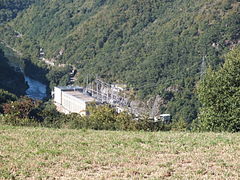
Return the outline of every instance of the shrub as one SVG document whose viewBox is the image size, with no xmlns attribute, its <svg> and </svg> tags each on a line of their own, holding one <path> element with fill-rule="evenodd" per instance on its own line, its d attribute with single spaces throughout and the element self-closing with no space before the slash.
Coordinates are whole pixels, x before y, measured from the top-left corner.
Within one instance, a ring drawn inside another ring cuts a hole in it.
<svg viewBox="0 0 240 180">
<path fill-rule="evenodd" d="M 13 117 L 22 118 L 31 118 L 31 114 L 32 110 L 33 110 L 39 106 L 39 102 L 34 100 L 27 97 L 23 97 L 17 100 L 18 101 L 13 101 L 9 103 L 4 104 L 3 106 L 4 114 L 9 114 Z"/>
<path fill-rule="evenodd" d="M 17 98 L 14 94 L 7 92 L 9 91 L 5 91 L 1 89 L 0 90 L 0 113 L 4 113 L 3 112 L 2 104 L 6 103 L 10 101 L 14 101 L 18 99 Z"/>
<path fill-rule="evenodd" d="M 174 121 L 172 125 L 171 126 L 171 130 L 178 131 L 186 131 L 187 130 L 189 125 L 188 124 L 185 119 L 181 118 L 177 121 Z"/>
<path fill-rule="evenodd" d="M 89 107 L 89 109 L 90 115 L 86 118 L 88 119 L 90 128 L 98 130 L 106 129 L 109 130 L 115 130 L 116 128 L 115 126 L 117 113 L 116 113 L 114 109 L 107 105 L 103 105 L 105 106 L 95 106 Z"/>
<path fill-rule="evenodd" d="M 136 121 L 133 120 L 132 116 L 125 112 L 121 112 L 123 113 L 119 113 L 116 117 L 116 119 L 115 126 L 117 130 L 137 130 L 136 128 L 137 124 Z"/>
<path fill-rule="evenodd" d="M 7 115 L 2 115 L 0 118 L 0 122 L 3 124 L 11 125 L 16 126 L 35 126 L 40 125 L 37 122 L 32 119 L 26 118 L 20 118 L 17 116 L 13 114 L 5 114 Z"/>
</svg>

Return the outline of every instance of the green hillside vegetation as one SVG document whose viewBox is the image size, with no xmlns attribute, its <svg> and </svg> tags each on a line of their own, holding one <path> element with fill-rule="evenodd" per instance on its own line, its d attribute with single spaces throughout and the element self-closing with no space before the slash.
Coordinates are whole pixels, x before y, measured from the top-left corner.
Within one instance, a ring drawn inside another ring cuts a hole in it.
<svg viewBox="0 0 240 180">
<path fill-rule="evenodd" d="M 239 134 L 218 133 L 208 133 L 150 132 L 128 132 L 81 130 L 55 129 L 20 127 L 4 126 L 0 126 L 0 179 L 103 179 L 202 179 L 238 179 L 240 172 L 239 166 L 240 146 L 240 141 Z"/>
<path fill-rule="evenodd" d="M 110 82 L 121 82 L 126 83 L 137 91 L 139 98 L 146 99 L 158 93 L 168 101 L 168 106 L 162 109 L 162 113 L 167 112 L 173 114 L 175 119 L 183 119 L 190 122 L 197 116 L 198 108 L 198 102 L 194 92 L 195 86 L 203 70 L 203 57 L 206 57 L 206 66 L 218 67 L 223 61 L 222 56 L 238 43 L 240 27 L 239 0 L 205 0 L 199 1 L 191 0 L 187 1 L 179 0 L 164 1 L 146 0 L 133 1 L 121 0 L 72 0 L 46 0 L 33 3 L 30 7 L 1 29 L 1 39 L 22 52 L 26 58 L 30 59 L 39 66 L 46 67 L 39 59 L 39 49 L 43 48 L 47 59 L 55 58 L 58 64 L 64 63 L 74 65 L 79 71 L 78 83 L 83 83 L 87 73 L 93 77 L 98 76 Z M 167 87 L 178 87 L 176 91 L 168 91 Z M 58 54 L 61 50 L 63 55 Z M 16 32 L 21 33 L 20 37 Z M 61 81 L 57 80 L 55 84 Z"/>
<path fill-rule="evenodd" d="M 16 17 L 18 13 L 30 6 L 35 0 L 23 0 L 25 1 L 19 0 L 0 0 L 0 24 L 1 24 L 12 19 Z"/>
<path fill-rule="evenodd" d="M 5 91 L 1 89 L 0 89 L 0 114 L 4 112 L 3 109 L 3 107 L 2 107 L 4 104 L 10 102 L 8 101 L 13 101 L 17 100 L 16 94 L 15 96 L 14 94 L 7 92 L 9 91 Z"/>
<path fill-rule="evenodd" d="M 15 68 L 11 67 L 10 66 L 7 62 L 8 62 L 8 60 L 4 55 L 3 51 L 0 48 L 0 89 L 3 89 L 15 94 L 19 96 L 22 95 L 24 95 L 26 90 L 28 87 L 26 83 L 25 82 L 23 74 L 15 71 Z M 0 100 L 2 97 L 2 93 L 0 96 Z M 3 97 L 5 97 L 4 95 Z"/>
</svg>

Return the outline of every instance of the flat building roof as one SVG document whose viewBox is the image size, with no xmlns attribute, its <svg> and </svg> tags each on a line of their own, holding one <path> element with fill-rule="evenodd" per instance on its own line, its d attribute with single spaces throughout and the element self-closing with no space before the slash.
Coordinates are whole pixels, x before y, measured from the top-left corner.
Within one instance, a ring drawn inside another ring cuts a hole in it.
<svg viewBox="0 0 240 180">
<path fill-rule="evenodd" d="M 171 116 L 170 114 L 160 114 L 160 117 L 164 117 Z"/>
<path fill-rule="evenodd" d="M 81 90 L 83 89 L 83 87 L 77 86 L 57 86 L 59 87 L 55 87 L 61 89 L 63 91 L 68 91 Z"/>
<path fill-rule="evenodd" d="M 67 94 L 76 98 L 85 102 L 94 102 L 95 100 L 93 97 L 86 95 L 78 91 L 63 91 L 64 94 Z"/>
</svg>

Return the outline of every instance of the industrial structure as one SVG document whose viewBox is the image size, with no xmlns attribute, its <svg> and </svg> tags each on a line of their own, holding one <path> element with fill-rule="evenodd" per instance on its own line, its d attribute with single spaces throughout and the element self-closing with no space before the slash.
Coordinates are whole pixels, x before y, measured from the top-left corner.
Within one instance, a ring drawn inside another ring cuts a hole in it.
<svg viewBox="0 0 240 180">
<path fill-rule="evenodd" d="M 84 92 L 84 88 L 76 86 L 72 86 L 68 87 L 55 87 L 54 90 L 53 94 L 54 98 L 54 102 L 57 107 L 57 110 L 66 114 L 71 113 L 78 113 L 84 116 L 88 114 L 87 110 L 87 106 L 91 104 L 96 102 L 96 100 L 92 97 L 88 95 L 88 94 Z"/>
<path fill-rule="evenodd" d="M 118 113 L 122 112 L 127 110 L 128 102 L 128 100 L 123 92 L 123 88 L 119 88 L 118 86 L 108 84 L 98 79 L 96 79 L 96 80 L 87 85 L 86 88 L 75 86 L 55 87 L 53 92 L 52 95 L 56 106 L 58 111 L 68 114 L 69 113 L 78 113 L 82 115 L 86 115 L 88 114 L 87 110 L 87 106 L 94 103 L 95 104 L 108 104 L 115 108 Z M 121 95 L 119 94 L 123 94 L 123 96 Z"/>
<path fill-rule="evenodd" d="M 125 111 L 132 114 L 137 118 L 134 119 L 140 119 L 139 114 L 135 114 L 133 110 L 130 105 L 130 101 L 126 94 L 126 86 L 123 84 L 119 85 L 114 83 L 114 85 L 106 83 L 99 79 L 97 79 L 89 84 L 87 81 L 86 87 L 72 86 L 59 87 L 55 87 L 53 92 L 54 102 L 57 107 L 57 110 L 66 114 L 73 113 L 78 113 L 84 116 L 88 114 L 87 110 L 89 105 L 94 104 L 100 105 L 101 104 L 107 104 L 111 105 L 111 107 L 115 108 L 118 113 Z M 171 121 L 171 114 L 162 114 L 159 116 L 152 117 L 148 117 L 155 122 L 159 122 L 159 121 L 169 124 Z"/>
<path fill-rule="evenodd" d="M 171 123 L 171 115 L 169 114 L 161 114 L 160 117 L 161 118 L 157 120 L 159 121 L 160 119 L 160 121 L 168 124 Z"/>
</svg>

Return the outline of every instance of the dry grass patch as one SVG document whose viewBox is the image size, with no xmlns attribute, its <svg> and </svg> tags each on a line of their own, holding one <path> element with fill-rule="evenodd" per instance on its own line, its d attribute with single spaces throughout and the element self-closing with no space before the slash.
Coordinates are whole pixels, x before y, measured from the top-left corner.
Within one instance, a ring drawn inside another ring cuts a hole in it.
<svg viewBox="0 0 240 180">
<path fill-rule="evenodd" d="M 240 175 L 240 135 L 223 133 L 219 134 L 213 133 L 188 133 L 166 132 L 123 132 L 105 131 L 57 129 L 36 128 L 0 126 L 0 179 L 103 179 L 142 179 L 146 178 L 151 179 L 238 179 Z"/>
</svg>

